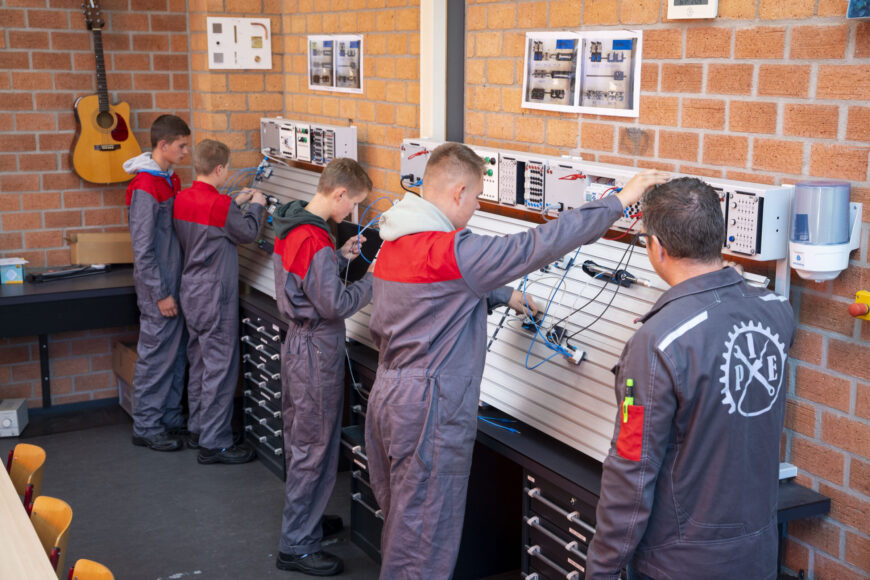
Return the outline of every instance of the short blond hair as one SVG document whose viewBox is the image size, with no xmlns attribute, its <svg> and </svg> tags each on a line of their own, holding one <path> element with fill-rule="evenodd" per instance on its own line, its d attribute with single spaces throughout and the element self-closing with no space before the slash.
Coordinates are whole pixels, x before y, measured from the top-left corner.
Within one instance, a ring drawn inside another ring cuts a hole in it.
<svg viewBox="0 0 870 580">
<path fill-rule="evenodd" d="M 197 175 L 209 175 L 214 171 L 217 166 L 222 165 L 226 166 L 229 160 L 230 151 L 227 145 L 221 142 L 210 139 L 205 139 L 196 146 L 193 155 L 193 163 L 194 169 Z"/>
<path fill-rule="evenodd" d="M 429 159 L 424 172 L 423 183 L 426 184 L 428 179 L 438 173 L 444 172 L 448 175 L 458 176 L 463 174 L 479 178 L 483 175 L 485 164 L 482 158 L 466 145 L 454 142 L 447 142 L 434 149 Z"/>
<path fill-rule="evenodd" d="M 347 189 L 352 198 L 362 194 L 367 194 L 372 190 L 373 184 L 371 179 L 366 172 L 358 162 L 349 158 L 335 158 L 324 169 L 318 182 L 317 192 L 327 194 L 342 186 Z"/>
</svg>

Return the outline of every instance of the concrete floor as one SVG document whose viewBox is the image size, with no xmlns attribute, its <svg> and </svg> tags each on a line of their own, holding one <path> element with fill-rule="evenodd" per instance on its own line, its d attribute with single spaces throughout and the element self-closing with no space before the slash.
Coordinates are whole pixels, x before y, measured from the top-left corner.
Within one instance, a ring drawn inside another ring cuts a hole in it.
<svg viewBox="0 0 870 580">
<path fill-rule="evenodd" d="M 67 500 L 74 512 L 65 564 L 66 569 L 80 557 L 95 560 L 108 566 L 118 579 L 178 580 L 195 579 L 229 579 L 310 578 L 304 575 L 276 570 L 275 564 L 283 503 L 283 482 L 258 461 L 243 465 L 198 465 L 195 450 L 161 453 L 131 445 L 131 421 L 118 407 L 87 410 L 73 418 L 60 414 L 33 416 L 21 439 L 0 439 L 0 456 L 5 460 L 10 449 L 19 441 L 41 445 L 47 453 L 42 494 Z M 349 473 L 341 473 L 327 512 L 343 516 L 346 528 L 326 549 L 345 559 L 344 579 L 377 579 L 378 565 L 349 541 Z"/>
</svg>

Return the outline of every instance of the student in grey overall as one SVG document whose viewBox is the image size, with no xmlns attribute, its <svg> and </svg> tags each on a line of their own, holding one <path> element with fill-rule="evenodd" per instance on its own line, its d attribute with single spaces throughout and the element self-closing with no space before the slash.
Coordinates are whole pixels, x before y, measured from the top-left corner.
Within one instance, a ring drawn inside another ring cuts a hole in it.
<svg viewBox="0 0 870 580">
<path fill-rule="evenodd" d="M 253 242 L 260 231 L 266 197 L 257 190 L 244 190 L 233 198 L 218 191 L 229 175 L 229 150 L 226 145 L 208 138 L 196 146 L 193 157 L 196 179 L 190 187 L 179 194 L 174 207 L 174 226 L 185 255 L 181 283 L 180 296 L 189 334 L 189 359 L 190 363 L 188 397 L 190 411 L 188 445 L 199 448 L 197 459 L 199 463 L 240 464 L 254 459 L 255 451 L 245 444 L 234 445 L 231 424 L 234 395 L 238 381 L 239 362 L 238 244 Z M 249 201 L 248 209 L 243 212 L 240 206 Z"/>
<path fill-rule="evenodd" d="M 341 529 L 340 518 L 323 515 L 335 483 L 338 463 L 344 390 L 345 320 L 371 301 L 373 277 L 368 273 L 360 280 L 347 286 L 342 283 L 340 272 L 359 252 L 359 244 L 365 239 L 352 238 L 338 251 L 326 220 L 342 221 L 371 192 L 372 182 L 360 165 L 352 159 L 340 158 L 330 162 L 321 175 L 314 198 L 308 203 L 295 200 L 276 209 L 272 220 L 276 233 L 273 259 L 278 307 L 288 324 L 288 331 L 281 350 L 282 402 L 286 472 L 285 497 L 277 568 L 320 576 L 331 576 L 343 571 L 343 560 L 322 549 L 322 538 L 329 528 Z"/>
<path fill-rule="evenodd" d="M 628 183 L 621 193 L 564 213 L 559 219 L 516 235 L 493 237 L 474 234 L 464 227 L 476 209 L 483 184 L 483 161 L 465 145 L 448 142 L 433 151 L 424 174 L 422 197 L 410 194 L 383 215 L 379 233 L 384 241 L 376 263 L 371 331 L 379 352 L 379 366 L 369 402 L 365 438 L 373 491 L 385 516 L 382 544 L 381 578 L 440 579 L 452 576 L 460 540 L 476 425 L 479 390 L 485 359 L 487 306 L 506 303 L 519 312 L 524 310 L 523 295 L 504 285 L 552 261 L 580 245 L 596 240 L 648 186 L 666 179 L 664 174 L 647 171 Z"/>
<path fill-rule="evenodd" d="M 777 576 L 777 500 L 780 439 L 783 423 L 787 382 L 785 362 L 795 334 L 794 312 L 784 296 L 749 286 L 735 269 L 723 265 L 721 251 L 725 238 L 725 227 L 718 194 L 707 184 L 695 178 L 680 178 L 654 188 L 643 200 L 644 237 L 652 267 L 672 287 L 661 296 L 627 344 L 615 368 L 618 410 L 610 453 L 605 461 L 597 513 L 596 532 L 588 552 L 587 578 L 616 580 L 627 564 L 630 577 L 678 580 L 689 578 L 774 580 Z"/>
<path fill-rule="evenodd" d="M 181 182 L 171 168 L 184 160 L 188 152 L 190 131 L 183 119 L 170 115 L 162 115 L 155 120 L 151 128 L 152 150 L 126 161 L 123 166 L 125 171 L 136 175 L 127 187 L 126 198 L 134 259 L 134 283 L 140 315 L 138 357 L 134 371 L 133 416 L 133 444 L 161 451 L 180 450 L 183 445 L 177 434 L 185 429 L 181 400 L 183 395 L 186 345 L 184 321 L 177 305 L 182 263 L 182 252 L 172 225 L 173 204 Z"/>
</svg>

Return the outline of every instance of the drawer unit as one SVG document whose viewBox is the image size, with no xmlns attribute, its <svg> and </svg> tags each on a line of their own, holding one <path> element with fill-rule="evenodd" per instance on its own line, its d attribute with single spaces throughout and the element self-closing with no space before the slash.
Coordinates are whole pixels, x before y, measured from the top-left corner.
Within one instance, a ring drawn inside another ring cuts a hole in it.
<svg viewBox="0 0 870 580">
<path fill-rule="evenodd" d="M 372 558 L 380 563 L 381 534 L 383 526 L 383 513 L 379 508 L 371 488 L 367 459 L 364 449 L 364 425 L 353 425 L 342 429 L 342 452 L 351 464 L 351 540 Z"/>
<path fill-rule="evenodd" d="M 285 475 L 283 427 L 281 398 L 282 394 L 280 366 L 280 354 L 281 342 L 285 334 L 284 325 L 277 320 L 253 308 L 249 309 L 243 305 L 241 311 L 240 337 L 242 360 L 243 421 L 246 441 L 256 449 L 259 458 L 270 470 L 283 479 Z"/>
<path fill-rule="evenodd" d="M 570 579 L 578 580 L 585 577 L 586 553 L 594 532 L 596 496 L 580 488 L 573 489 L 528 471 L 524 472 L 523 558 L 523 570 L 527 577 Z"/>
</svg>

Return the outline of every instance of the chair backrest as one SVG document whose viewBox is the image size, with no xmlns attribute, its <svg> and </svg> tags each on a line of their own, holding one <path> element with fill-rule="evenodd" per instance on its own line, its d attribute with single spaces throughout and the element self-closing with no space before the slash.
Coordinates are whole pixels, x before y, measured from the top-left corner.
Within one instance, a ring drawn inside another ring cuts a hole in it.
<svg viewBox="0 0 870 580">
<path fill-rule="evenodd" d="M 59 576 L 64 569 L 63 564 L 68 542 L 69 530 L 73 515 L 71 507 L 63 500 L 47 496 L 39 496 L 34 502 L 31 514 L 31 521 L 46 552 Z"/>
<path fill-rule="evenodd" d="M 40 495 L 43 477 L 43 469 L 46 457 L 45 451 L 39 446 L 23 443 L 18 443 L 12 451 L 10 459 L 7 463 L 7 469 L 16 492 L 24 498 L 25 507 L 29 508 L 31 502 Z"/>
<path fill-rule="evenodd" d="M 79 559 L 74 566 L 70 568 L 68 580 L 115 580 L 112 572 L 105 566 L 97 562 L 85 559 Z"/>
</svg>

